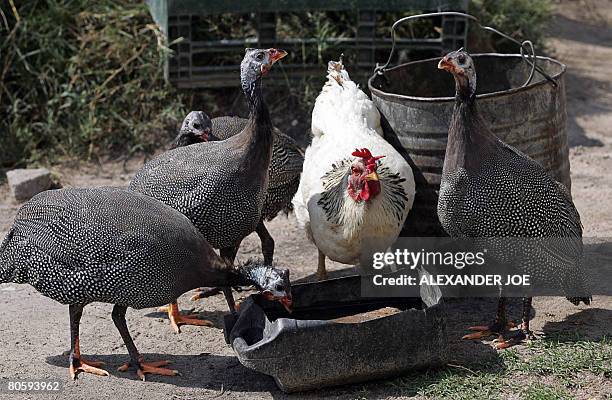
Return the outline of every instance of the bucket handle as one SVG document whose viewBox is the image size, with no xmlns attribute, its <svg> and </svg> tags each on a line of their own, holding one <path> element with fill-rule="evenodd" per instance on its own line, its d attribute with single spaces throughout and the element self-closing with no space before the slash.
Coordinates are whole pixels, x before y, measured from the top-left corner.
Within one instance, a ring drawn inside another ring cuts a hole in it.
<svg viewBox="0 0 612 400">
<path fill-rule="evenodd" d="M 520 54 L 524 62 L 531 67 L 530 75 L 522 87 L 529 85 L 534 77 L 536 71 L 540 74 L 556 87 L 557 83 L 541 67 L 537 65 L 537 60 L 533 43 L 529 40 L 525 40 L 521 42 L 506 34 L 492 27 L 481 25 L 477 18 L 469 14 L 458 12 L 448 11 L 446 12 L 438 12 L 421 14 L 404 17 L 396 21 L 391 27 L 392 41 L 392 47 L 387 62 L 381 66 L 377 65 L 374 72 L 380 75 L 382 75 L 390 64 L 395 51 L 396 41 L 396 34 L 395 30 L 398 25 L 404 22 L 420 18 L 440 16 L 459 16 L 473 21 L 482 29 L 493 32 L 516 44 L 520 47 Z"/>
</svg>

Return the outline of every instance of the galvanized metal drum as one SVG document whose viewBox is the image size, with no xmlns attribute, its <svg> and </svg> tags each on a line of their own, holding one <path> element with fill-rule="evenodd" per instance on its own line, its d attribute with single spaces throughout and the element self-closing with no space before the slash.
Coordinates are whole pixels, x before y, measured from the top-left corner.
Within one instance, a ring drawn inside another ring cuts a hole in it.
<svg viewBox="0 0 612 400">
<path fill-rule="evenodd" d="M 537 161 L 556 179 L 570 189 L 570 178 L 567 135 L 566 130 L 565 65 L 551 58 L 531 56 L 527 57 L 523 54 L 474 54 L 473 57 L 477 72 L 477 102 L 480 112 L 494 133 L 503 141 L 517 148 Z M 455 101 L 455 85 L 451 75 L 437 68 L 438 58 L 406 63 L 392 68 L 381 67 L 369 80 L 368 85 L 374 102 L 382 115 L 385 136 L 391 143 L 405 151 L 413 167 L 417 188 L 414 206 L 407 220 L 404 234 L 425 236 L 443 234 L 437 215 L 437 193 L 439 189 L 450 118 Z"/>
</svg>

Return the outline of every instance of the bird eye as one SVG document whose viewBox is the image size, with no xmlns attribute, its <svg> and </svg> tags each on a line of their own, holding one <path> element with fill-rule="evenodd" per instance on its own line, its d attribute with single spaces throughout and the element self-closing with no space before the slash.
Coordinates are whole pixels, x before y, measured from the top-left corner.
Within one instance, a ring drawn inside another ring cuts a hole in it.
<svg viewBox="0 0 612 400">
<path fill-rule="evenodd" d="M 198 123 L 194 123 L 193 126 L 194 129 L 198 129 L 198 131 L 201 127 L 202 126 Z"/>
<path fill-rule="evenodd" d="M 464 64 L 466 60 L 465 56 L 463 55 L 459 55 L 458 58 L 458 60 L 460 64 Z"/>
<path fill-rule="evenodd" d="M 261 52 L 257 54 L 256 59 L 260 61 L 263 60 L 264 56 L 265 55 Z"/>
<path fill-rule="evenodd" d="M 283 289 L 283 286 L 279 284 L 280 285 L 276 285 L 275 290 L 280 291 L 284 290 Z"/>
</svg>

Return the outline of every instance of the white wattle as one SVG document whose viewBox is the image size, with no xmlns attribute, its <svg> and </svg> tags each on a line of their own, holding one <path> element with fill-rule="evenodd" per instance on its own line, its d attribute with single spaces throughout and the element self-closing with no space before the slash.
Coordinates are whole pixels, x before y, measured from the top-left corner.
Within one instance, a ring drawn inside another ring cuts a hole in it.
<svg viewBox="0 0 612 400">
<path fill-rule="evenodd" d="M 293 200 L 295 214 L 298 221 L 306 230 L 309 237 L 326 256 L 335 261 L 350 264 L 358 262 L 364 251 L 384 251 L 395 241 L 400 232 L 414 199 L 415 185 L 411 168 L 401 155 L 387 142 L 383 139 L 379 113 L 372 101 L 350 78 L 346 70 L 330 68 L 327 81 L 316 100 L 312 115 L 313 142 L 307 149 L 299 188 Z M 368 202 L 355 202 L 344 189 L 338 225 L 330 222 L 325 212 L 318 202 L 324 189 L 322 177 L 332 169 L 332 163 L 337 165 L 347 158 L 356 159 L 350 154 L 358 148 L 368 148 L 374 156 L 384 155 L 379 168 L 388 167 L 391 172 L 398 173 L 405 180 L 401 185 L 408 198 L 400 219 L 385 211 L 382 204 L 385 200 L 385 182 L 381 179 L 381 192 Z"/>
</svg>

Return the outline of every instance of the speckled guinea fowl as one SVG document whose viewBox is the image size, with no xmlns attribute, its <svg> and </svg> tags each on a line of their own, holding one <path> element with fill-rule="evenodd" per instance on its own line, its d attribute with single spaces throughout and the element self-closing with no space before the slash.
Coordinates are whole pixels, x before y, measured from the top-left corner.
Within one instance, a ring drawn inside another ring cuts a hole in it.
<svg viewBox="0 0 612 400">
<path fill-rule="evenodd" d="M 453 237 L 470 237 L 493 245 L 494 255 L 499 261 L 510 264 L 530 275 L 534 281 L 554 283 L 561 286 L 570 301 L 577 305 L 582 301 L 589 305 L 591 298 L 582 266 L 582 228 L 579 215 L 566 188 L 549 176 L 542 166 L 521 152 L 498 139 L 490 130 L 478 111 L 476 97 L 476 75 L 474 62 L 467 52 L 459 50 L 446 55 L 440 62 L 438 67 L 453 74 L 456 84 L 456 100 L 450 124 L 438 204 L 438 215 L 444 229 Z M 506 328 L 505 299 L 502 292 L 495 321 L 492 326 L 471 327 L 478 333 L 466 335 L 467 340 L 501 332 Z M 515 335 L 499 340 L 496 347 L 503 348 L 519 342 L 529 335 L 529 315 L 531 308 L 531 297 L 524 297 L 522 323 Z M 493 238 L 524 238 L 519 241 L 497 241 Z M 519 242 L 523 246 L 519 251 L 515 248 Z M 512 243 L 509 247 L 504 242 Z"/>
<path fill-rule="evenodd" d="M 263 220 L 269 221 L 275 218 L 281 211 L 288 213 L 292 210 L 292 199 L 298 187 L 304 159 L 303 152 L 292 138 L 284 134 L 275 127 L 272 132 L 274 133 L 272 156 L 270 164 L 268 189 L 265 198 L 262 213 L 262 223 L 256 230 L 262 242 L 262 249 L 265 264 L 271 264 L 273 260 L 274 242 L 264 225 Z M 191 111 L 186 118 L 174 142 L 176 146 L 180 145 L 184 146 L 210 140 L 211 141 L 225 140 L 238 134 L 246 127 L 249 119 L 225 116 L 215 118 L 211 121 L 207 114 L 202 111 Z"/>
<path fill-rule="evenodd" d="M 137 172 L 129 185 L 129 189 L 151 196 L 176 209 L 188 217 L 214 248 L 220 249 L 222 256 L 233 262 L 240 242 L 259 225 L 268 183 L 268 171 L 272 150 L 272 126 L 268 109 L 262 97 L 262 77 L 271 69 L 273 64 L 288 53 L 274 49 L 246 49 L 241 66 L 241 85 L 249 106 L 250 114 L 248 123 L 241 133 L 223 141 L 206 142 L 173 149 L 152 160 Z M 230 309 L 234 312 L 234 303 L 231 288 L 223 288 Z M 181 315 L 174 315 L 180 320 Z"/>
<path fill-rule="evenodd" d="M 176 371 L 163 368 L 168 362 L 145 363 L 135 346 L 126 325 L 125 314 L 128 307 L 139 309 L 167 304 L 183 293 L 200 286 L 255 285 L 269 298 L 290 306 L 290 288 L 288 272 L 253 262 L 236 268 L 219 257 L 189 220 L 179 212 L 150 197 L 121 189 L 109 188 L 83 189 L 70 188 L 43 192 L 21 207 L 9 232 L 0 246 L 0 283 L 12 282 L 31 285 L 42 294 L 70 307 L 71 342 L 70 373 L 73 379 L 82 371 L 107 376 L 100 363 L 83 361 L 80 356 L 79 325 L 83 307 L 91 302 L 104 302 L 114 304 L 112 318 L 126 345 L 131 360 L 119 370 L 134 369 L 143 380 L 146 373 L 176 376 Z"/>
</svg>

